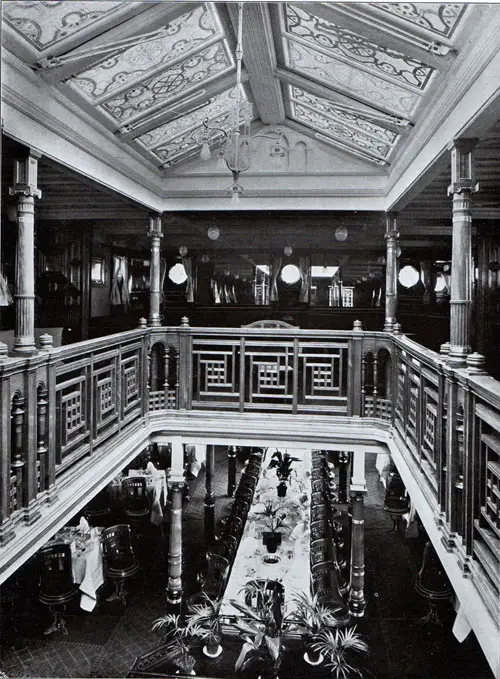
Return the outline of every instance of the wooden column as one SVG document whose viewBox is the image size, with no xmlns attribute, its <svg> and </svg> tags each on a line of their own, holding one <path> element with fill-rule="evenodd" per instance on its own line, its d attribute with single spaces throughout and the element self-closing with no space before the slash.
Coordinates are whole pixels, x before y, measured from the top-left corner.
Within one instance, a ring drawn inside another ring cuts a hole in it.
<svg viewBox="0 0 500 679">
<path fill-rule="evenodd" d="M 386 232 L 385 236 L 386 242 L 386 280 L 385 303 L 385 314 L 384 331 L 391 332 L 394 328 L 397 321 L 397 251 L 399 234 L 397 231 L 396 213 L 391 212 L 386 214 Z"/>
<path fill-rule="evenodd" d="M 338 492 L 339 502 L 343 504 L 347 502 L 348 498 L 348 472 L 349 466 L 350 456 L 349 452 L 341 451 L 339 454 L 339 483 Z"/>
<path fill-rule="evenodd" d="M 161 216 L 151 216 L 148 234 L 151 245 L 150 268 L 150 308 L 148 320 L 149 327 L 156 327 L 160 326 L 160 301 L 161 297 L 160 284 L 160 243 L 163 236 L 161 230 L 162 226 L 161 221 Z"/>
<path fill-rule="evenodd" d="M 448 189 L 448 195 L 453 195 L 452 263 L 451 278 L 450 313 L 450 342 L 449 363 L 454 367 L 465 367 L 466 359 L 471 350 L 471 323 L 470 319 L 472 299 L 472 241 L 471 196 L 478 188 L 474 179 L 472 150 L 478 140 L 472 139 L 456 139 L 451 150 L 451 183 Z"/>
<path fill-rule="evenodd" d="M 48 393 L 45 387 L 40 386 L 37 391 L 37 456 L 40 466 L 40 489 L 41 493 L 45 493 L 49 486 L 48 459 L 47 434 L 47 429 Z"/>
<path fill-rule="evenodd" d="M 28 157 L 14 160 L 14 185 L 8 189 L 11 196 L 17 196 L 17 232 L 15 278 L 15 304 L 16 320 L 13 353 L 17 355 L 29 356 L 37 353 L 35 341 L 35 299 L 34 226 L 34 198 L 41 198 L 41 192 L 37 187 L 37 174 L 38 160 L 42 155 L 30 149 Z"/>
<path fill-rule="evenodd" d="M 184 480 L 177 479 L 172 483 L 171 490 L 170 530 L 169 539 L 167 599 L 168 603 L 176 606 L 181 604 L 183 587 L 182 586 L 182 505 Z"/>
<path fill-rule="evenodd" d="M 204 523 L 205 539 L 207 546 L 212 544 L 214 539 L 215 521 L 215 496 L 213 490 L 213 482 L 215 466 L 215 446 L 211 445 L 206 445 L 206 466 L 205 481 L 204 516 L 205 520 Z"/>
<path fill-rule="evenodd" d="M 228 452 L 227 450 L 228 460 L 228 469 L 227 492 L 227 496 L 232 497 L 236 488 L 236 446 L 228 446 Z"/>
<path fill-rule="evenodd" d="M 365 573 L 364 564 L 364 496 L 366 490 L 365 473 L 364 469 L 365 463 L 365 453 L 361 451 L 354 451 L 352 460 L 351 495 L 351 515 L 350 571 L 349 610 L 354 617 L 363 617 L 366 606 L 364 591 L 364 577 Z"/>
</svg>

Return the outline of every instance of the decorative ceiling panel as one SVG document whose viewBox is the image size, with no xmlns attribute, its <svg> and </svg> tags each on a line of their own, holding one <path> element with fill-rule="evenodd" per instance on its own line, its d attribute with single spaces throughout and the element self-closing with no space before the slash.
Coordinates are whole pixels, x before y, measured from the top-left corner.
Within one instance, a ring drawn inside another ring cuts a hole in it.
<svg viewBox="0 0 500 679">
<path fill-rule="evenodd" d="M 150 148 L 166 142 L 181 134 L 186 134 L 190 129 L 199 128 L 200 121 L 204 119 L 209 119 L 211 125 L 215 125 L 218 117 L 233 109 L 235 97 L 235 87 L 211 98 L 207 103 L 190 112 L 184 114 L 179 117 L 156 128 L 136 138 L 136 141 L 146 148 Z M 242 86 L 240 93 L 242 109 L 245 109 L 246 95 Z M 242 110 L 242 118 L 245 111 Z"/>
<path fill-rule="evenodd" d="M 424 28 L 432 32 L 445 37 L 450 38 L 457 26 L 467 6 L 466 4 L 416 3 L 401 3 L 386 2 L 382 3 L 373 3 L 373 6 L 398 17 L 410 23 Z"/>
<path fill-rule="evenodd" d="M 93 0 L 74 2 L 69 2 L 62 0 L 40 0 L 22 1 L 3 3 L 2 11 L 4 20 L 23 36 L 30 43 L 38 50 L 41 51 L 53 46 L 68 37 L 82 31 L 106 16 L 123 9 L 128 4 L 124 2 L 104 1 Z"/>
<path fill-rule="evenodd" d="M 174 65 L 155 76 L 135 85 L 119 95 L 105 102 L 101 107 L 119 123 L 130 121 L 137 116 L 150 112 L 162 105 L 167 105 L 172 98 L 186 93 L 215 76 L 220 75 L 230 70 L 233 66 L 234 62 L 224 42 L 219 42 Z"/>
<path fill-rule="evenodd" d="M 379 45 L 349 30 L 315 16 L 298 6 L 287 4 L 284 13 L 286 32 L 293 38 L 297 38 L 306 42 L 316 49 L 333 57 L 347 60 L 351 63 L 359 65 L 370 71 L 387 76 L 402 85 L 406 84 L 423 90 L 429 81 L 433 73 L 433 68 L 416 59 L 406 56 L 402 53 Z"/>
<path fill-rule="evenodd" d="M 338 124 L 342 124 L 354 131 L 372 139 L 374 149 L 380 145 L 385 151 L 378 150 L 385 158 L 401 137 L 397 133 L 371 121 L 360 112 L 353 111 L 294 86 L 289 86 L 289 92 L 292 114 L 297 118 L 297 106 L 308 109 L 319 116 L 318 120 L 323 121 L 329 119 Z M 314 117 L 308 116 L 309 122 L 300 120 L 306 124 L 310 124 L 324 132 L 324 122 L 317 126 L 313 123 Z"/>
<path fill-rule="evenodd" d="M 340 61 L 289 39 L 285 39 L 285 58 L 287 66 L 316 81 L 353 96 L 377 107 L 392 111 L 407 117 L 411 116 L 420 99 L 418 94 L 379 77 L 372 73 L 368 74 L 356 67 Z"/>
<path fill-rule="evenodd" d="M 224 35 L 211 5 L 206 4 L 189 11 L 166 25 L 160 38 L 141 43 L 103 60 L 99 63 L 84 71 L 72 79 L 72 85 L 81 90 L 93 100 L 111 94 L 128 81 L 147 77 L 158 70 L 162 65 L 166 66 L 186 52 L 202 49 L 207 42 Z"/>
</svg>

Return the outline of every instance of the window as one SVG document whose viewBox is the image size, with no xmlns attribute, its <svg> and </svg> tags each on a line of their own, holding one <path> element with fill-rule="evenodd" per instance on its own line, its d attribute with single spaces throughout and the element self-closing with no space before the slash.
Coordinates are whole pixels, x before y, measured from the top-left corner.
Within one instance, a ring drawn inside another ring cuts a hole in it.
<svg viewBox="0 0 500 679">
<path fill-rule="evenodd" d="M 182 263 L 178 262 L 169 269 L 168 273 L 168 277 L 170 281 L 176 285 L 180 285 L 186 282 L 187 278 L 187 274 L 184 266 Z"/>
<path fill-rule="evenodd" d="M 91 268 L 91 281 L 92 285 L 98 286 L 102 286 L 106 284 L 105 272 L 106 274 L 105 265 L 105 259 L 101 257 L 92 257 Z"/>
</svg>

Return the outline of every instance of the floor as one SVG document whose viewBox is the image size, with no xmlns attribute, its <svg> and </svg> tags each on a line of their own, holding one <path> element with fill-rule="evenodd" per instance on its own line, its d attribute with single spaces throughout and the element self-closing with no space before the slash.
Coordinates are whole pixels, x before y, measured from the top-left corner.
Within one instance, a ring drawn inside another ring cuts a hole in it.
<svg viewBox="0 0 500 679">
<path fill-rule="evenodd" d="M 120 602 L 105 602 L 106 590 L 95 612 L 85 613 L 75 605 L 67 610 L 68 637 L 56 633 L 45 637 L 43 632 L 50 622 L 50 616 L 37 599 L 37 585 L 32 564 L 27 564 L 20 577 L 22 587 L 16 600 L 4 603 L 2 613 L 0 671 L 11 677 L 126 677 L 136 657 L 154 648 L 162 640 L 151 631 L 152 620 L 166 612 L 165 591 L 167 580 L 166 538 L 153 528 L 141 550 L 141 570 L 139 576 L 127 585 L 128 601 L 125 609 Z M 414 591 L 413 585 L 420 563 L 425 536 L 407 539 L 403 532 L 390 532 L 391 520 L 382 509 L 384 490 L 374 466 L 374 458 L 367 458 L 367 494 L 365 504 L 366 535 L 365 540 L 366 586 L 367 607 L 365 617 L 358 621 L 358 631 L 365 636 L 371 651 L 365 665 L 364 677 L 377 679 L 492 679 L 492 674 L 473 634 L 460 645 L 452 636 L 453 609 L 445 605 L 441 611 L 443 628 L 420 620 L 427 610 L 425 601 Z M 185 590 L 188 594 L 196 589 L 195 575 L 203 560 L 203 511 L 204 479 L 203 471 L 198 478 L 190 481 L 191 500 L 184 505 L 183 526 L 184 536 Z M 216 447 L 216 480 L 214 488 L 218 518 L 227 510 L 225 460 L 225 451 Z M 280 679 L 311 676 L 307 667 L 299 657 L 296 663 L 282 667 Z M 314 671 L 314 676 L 328 676 L 324 669 L 322 674 Z"/>
</svg>

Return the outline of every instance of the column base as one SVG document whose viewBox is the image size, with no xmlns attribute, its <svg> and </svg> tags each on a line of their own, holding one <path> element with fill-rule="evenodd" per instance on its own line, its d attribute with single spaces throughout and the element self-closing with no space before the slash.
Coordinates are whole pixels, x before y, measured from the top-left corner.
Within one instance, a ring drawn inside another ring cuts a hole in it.
<svg viewBox="0 0 500 679">
<path fill-rule="evenodd" d="M 28 357 L 33 356 L 38 354 L 38 349 L 34 343 L 26 344 L 22 344 L 16 345 L 14 339 L 14 344 L 12 350 L 12 356 L 21 356 Z"/>
<path fill-rule="evenodd" d="M 362 600 L 348 601 L 348 605 L 351 616 L 356 617 L 363 617 L 365 612 L 366 606 L 366 600 L 363 598 Z"/>
<path fill-rule="evenodd" d="M 31 525 L 37 521 L 41 517 L 40 504 L 38 499 L 34 499 L 24 508 L 23 513 L 24 523 L 27 525 Z"/>
<path fill-rule="evenodd" d="M 148 321 L 147 323 L 148 327 L 160 327 L 161 323 L 160 316 L 158 315 L 154 315 L 156 316 L 150 316 L 148 317 Z"/>
<path fill-rule="evenodd" d="M 447 358 L 447 362 L 450 367 L 455 368 L 465 368 L 467 364 L 467 357 L 471 350 L 467 347 L 463 348 L 457 347 L 451 347 Z"/>
<path fill-rule="evenodd" d="M 15 532 L 14 527 L 10 519 L 7 519 L 0 527 L 0 546 L 6 545 L 9 542 L 15 537 Z"/>
<path fill-rule="evenodd" d="M 182 587 L 176 588 L 167 587 L 167 603 L 174 606 L 180 605 L 182 601 L 182 596 L 183 592 Z"/>
</svg>

